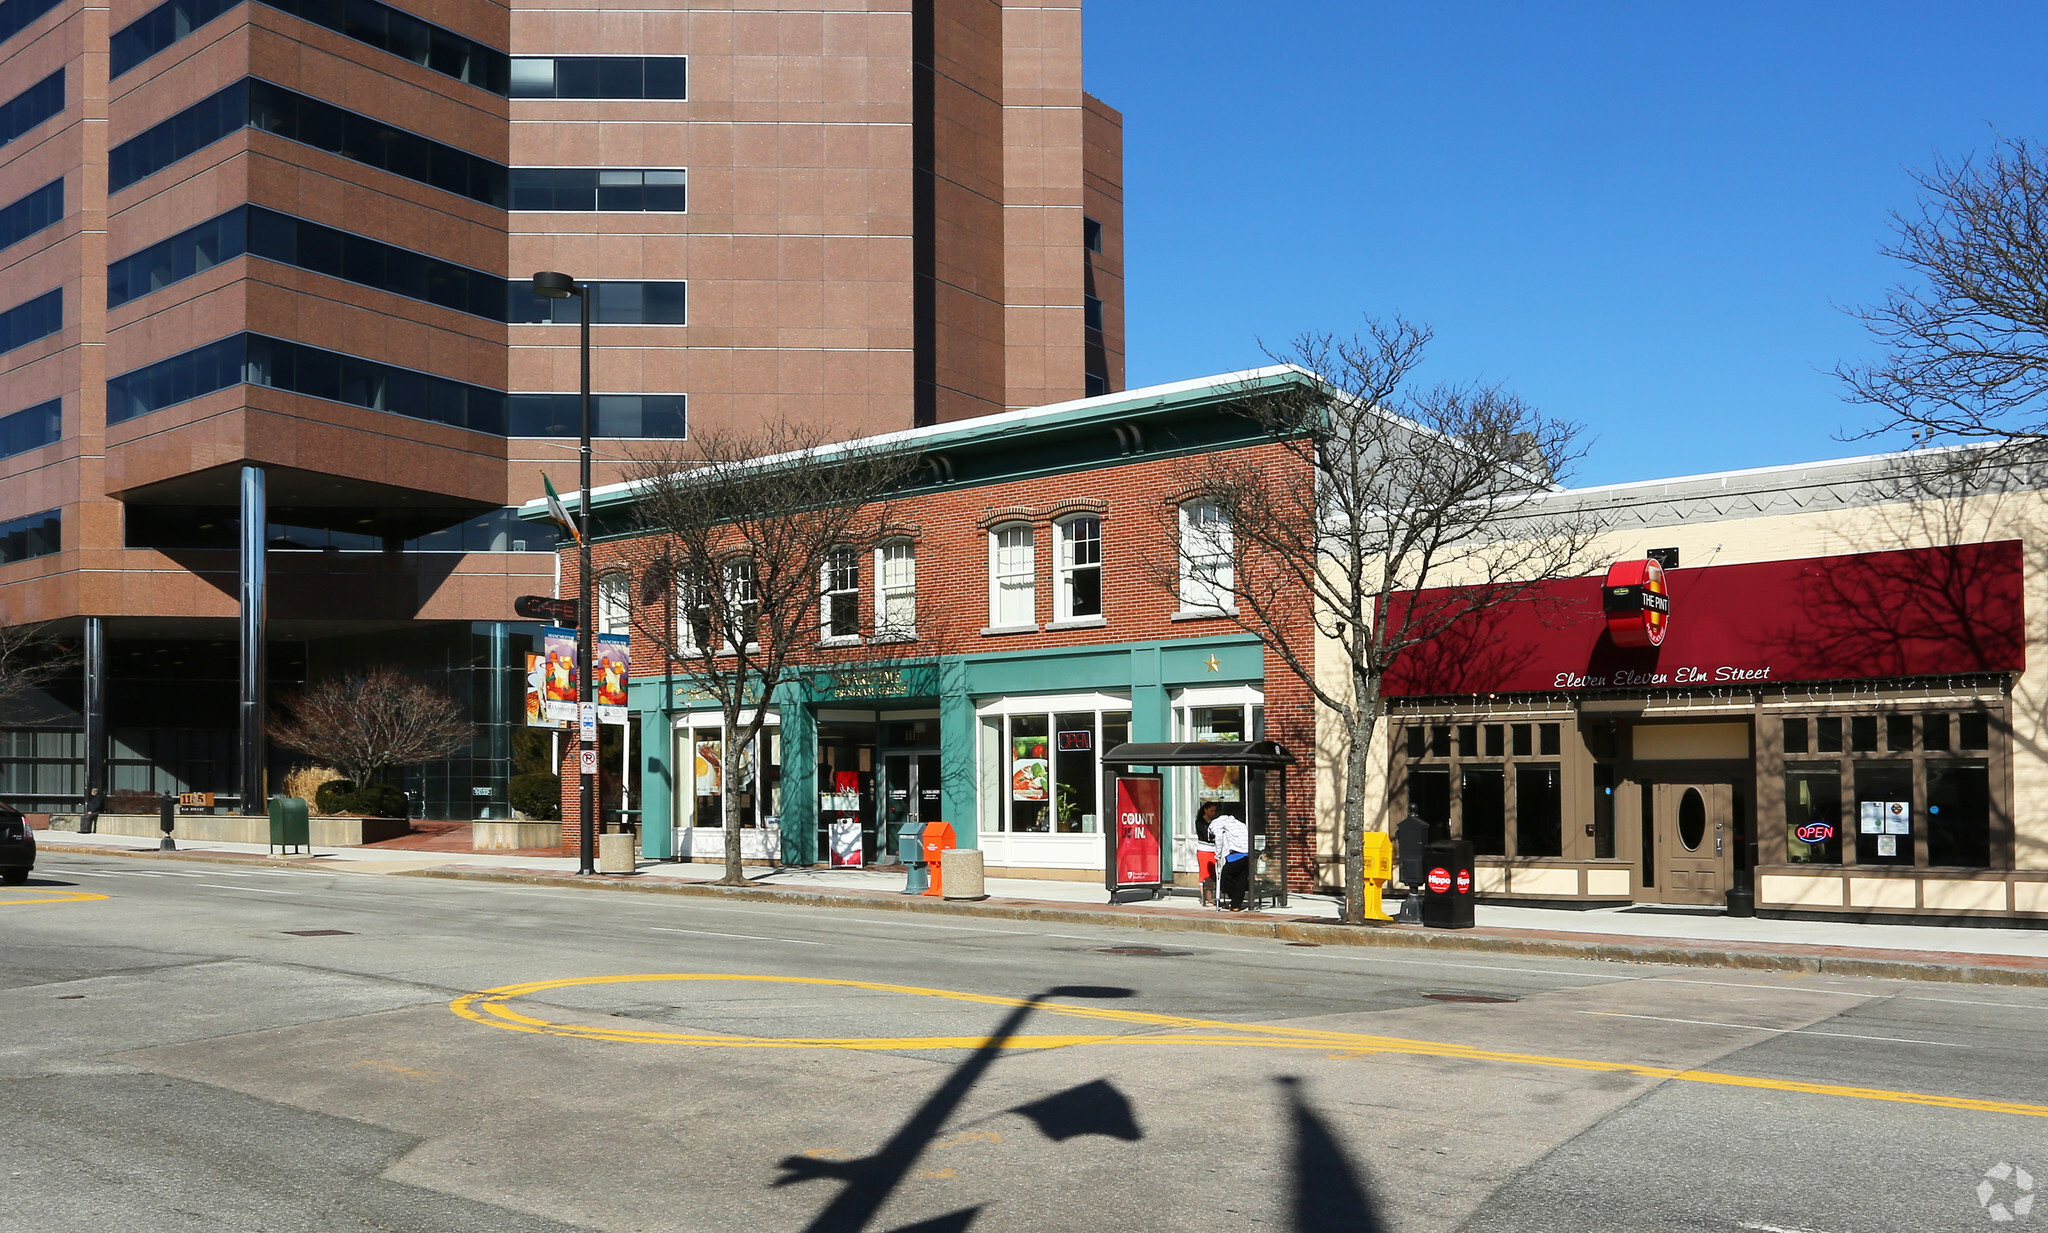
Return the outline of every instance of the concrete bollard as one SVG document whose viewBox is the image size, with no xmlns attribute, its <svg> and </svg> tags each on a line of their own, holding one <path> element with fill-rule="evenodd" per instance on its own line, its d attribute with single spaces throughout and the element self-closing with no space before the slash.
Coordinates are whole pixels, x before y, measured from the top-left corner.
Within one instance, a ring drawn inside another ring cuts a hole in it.
<svg viewBox="0 0 2048 1233">
<path fill-rule="evenodd" d="M 598 855 L 597 872 L 601 874 L 631 874 L 637 871 L 636 851 L 637 836 L 630 833 L 606 833 L 598 836 Z"/>
<path fill-rule="evenodd" d="M 986 900 L 984 880 L 983 854 L 979 849 L 952 848 L 941 852 L 942 891 L 944 900 Z"/>
</svg>

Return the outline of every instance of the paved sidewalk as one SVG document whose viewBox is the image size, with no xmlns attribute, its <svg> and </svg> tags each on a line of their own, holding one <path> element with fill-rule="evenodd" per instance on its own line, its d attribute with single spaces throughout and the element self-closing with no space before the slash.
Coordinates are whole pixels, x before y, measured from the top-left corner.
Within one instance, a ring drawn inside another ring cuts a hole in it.
<svg viewBox="0 0 2048 1233">
<path fill-rule="evenodd" d="M 1425 931 L 1407 927 L 1343 933 L 1371 935 L 1371 944 L 1440 946 L 1667 962 L 1767 967 L 1772 959 L 1827 961 L 1838 971 L 1879 972 L 1872 962 L 1945 970 L 1988 967 L 2026 976 L 2028 983 L 2048 983 L 2048 930 L 1741 918 L 1671 909 L 1615 908 L 1580 911 L 1480 904 L 1474 931 Z M 1337 918 L 1337 900 L 1327 895 L 1293 895 L 1286 911 L 1234 914 L 1201 907 L 1192 894 L 1111 906 L 1099 883 L 990 877 L 986 903 L 970 904 L 901 895 L 905 876 L 888 870 L 750 870 L 752 887 L 738 891 L 710 886 L 722 872 L 717 865 L 642 861 L 634 878 L 604 878 L 608 885 L 695 894 L 723 893 L 845 906 L 927 909 L 1045 919 L 1076 914 L 1127 921 L 1146 928 L 1248 930 L 1327 939 L 1338 937 L 1323 926 Z M 466 852 L 397 852 L 367 848 L 315 848 L 312 855 L 284 858 L 341 872 L 535 880 L 574 885 L 575 857 Z M 39 832 L 45 851 L 155 853 L 156 841 L 131 837 Z M 265 845 L 181 841 L 180 854 L 248 859 L 268 856 Z"/>
</svg>

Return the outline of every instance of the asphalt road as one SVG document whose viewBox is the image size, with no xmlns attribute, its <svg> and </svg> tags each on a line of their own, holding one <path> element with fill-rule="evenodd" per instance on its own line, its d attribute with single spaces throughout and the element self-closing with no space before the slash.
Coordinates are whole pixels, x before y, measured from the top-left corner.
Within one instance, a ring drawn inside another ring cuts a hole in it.
<svg viewBox="0 0 2048 1233">
<path fill-rule="evenodd" d="M 1344 1231 L 1780 1230 L 1841 1233 L 2043 1227 L 2024 1182 L 2048 1191 L 2048 991 L 1478 956 L 1450 957 L 1081 926 L 957 920 L 369 875 L 51 854 L 29 888 L 0 892 L 0 1230 L 777 1230 L 1111 1230 Z"/>
</svg>

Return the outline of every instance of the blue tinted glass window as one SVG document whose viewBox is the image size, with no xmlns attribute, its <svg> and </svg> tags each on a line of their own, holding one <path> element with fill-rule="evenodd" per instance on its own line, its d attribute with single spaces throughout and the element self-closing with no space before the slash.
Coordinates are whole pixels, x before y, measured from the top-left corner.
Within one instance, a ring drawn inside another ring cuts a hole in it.
<svg viewBox="0 0 2048 1233">
<path fill-rule="evenodd" d="M 51 510 L 0 523 L 0 565 L 57 553 L 61 549 L 61 510 Z"/>
<path fill-rule="evenodd" d="M 62 112 L 65 98 L 65 69 L 60 69 L 0 105 L 0 144 L 11 142 L 44 121 Z"/>
<path fill-rule="evenodd" d="M 63 216 L 63 182 L 61 178 L 33 191 L 0 209 L 0 250 L 8 247 L 60 221 Z"/>
<path fill-rule="evenodd" d="M 9 351 L 60 331 L 62 327 L 62 291 L 57 289 L 45 293 L 0 314 L 0 352 Z"/>
<path fill-rule="evenodd" d="M 503 52 L 373 0 L 269 0 L 273 8 L 399 56 L 431 70 L 503 96 L 508 89 L 509 57 Z M 110 42 L 110 76 L 117 78 L 233 7 L 238 0 L 167 0 L 112 35 Z"/>
<path fill-rule="evenodd" d="M 679 281 L 601 281 L 584 284 L 592 290 L 592 322 L 596 325 L 685 325 L 686 283 Z M 549 299 L 533 294 L 529 279 L 510 280 L 507 289 L 512 324 L 580 324 L 581 307 L 575 298 Z"/>
<path fill-rule="evenodd" d="M 504 207 L 507 197 L 507 168 L 493 161 L 260 80 L 245 78 L 114 148 L 109 155 L 109 192 L 116 192 L 246 126 L 252 127 L 490 205 Z"/>
<path fill-rule="evenodd" d="M 684 169 L 580 168 L 516 168 L 511 171 L 511 209 L 518 211 L 588 212 L 593 211 L 638 212 L 686 212 L 687 174 Z"/>
<path fill-rule="evenodd" d="M 0 40 L 7 39 L 18 33 L 45 13 L 56 7 L 58 0 L 4 0 L 0 5 Z"/>
<path fill-rule="evenodd" d="M 687 97 L 687 57 L 610 57 L 560 56 L 556 57 L 514 57 L 511 68 L 510 93 L 513 98 L 564 99 L 680 100 Z"/>
<path fill-rule="evenodd" d="M 0 457 L 9 457 L 61 440 L 61 399 L 53 399 L 5 416 L 0 416 Z"/>
<path fill-rule="evenodd" d="M 599 437 L 644 438 L 686 438 L 686 395 L 596 394 L 592 396 L 593 435 Z M 580 437 L 580 395 L 573 393 L 510 394 L 510 436 Z"/>
<path fill-rule="evenodd" d="M 505 431 L 505 396 L 502 392 L 262 335 L 244 333 L 109 379 L 107 420 L 111 425 L 242 382 L 499 435 Z"/>
<path fill-rule="evenodd" d="M 249 83 L 246 79 L 236 82 L 109 150 L 108 192 L 117 192 L 196 152 L 249 124 Z"/>
</svg>

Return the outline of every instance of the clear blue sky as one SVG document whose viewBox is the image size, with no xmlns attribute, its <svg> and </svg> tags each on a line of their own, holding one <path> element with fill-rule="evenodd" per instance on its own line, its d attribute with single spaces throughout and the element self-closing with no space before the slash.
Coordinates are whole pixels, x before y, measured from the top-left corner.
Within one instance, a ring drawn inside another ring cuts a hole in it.
<svg viewBox="0 0 2048 1233">
<path fill-rule="evenodd" d="M 1832 365 L 1874 355 L 1863 331 L 1840 307 L 1871 301 L 1905 272 L 1877 254 L 1893 211 L 1915 199 L 1907 169 L 1992 145 L 1994 131 L 2048 140 L 2048 5 L 2037 3 L 1392 4 L 1312 0 L 1086 0 L 1086 86 L 1125 113 L 1130 386 L 1227 371 L 1261 362 L 1259 339 L 1279 344 L 1303 329 L 1353 329 L 1363 313 L 1399 311 L 1437 327 L 1429 377 L 1500 380 L 1546 411 L 1585 424 L 1594 443 L 1575 479 L 1605 482 L 1852 455 L 1875 447 L 1837 439 L 1869 422 L 1867 410 L 1842 401 Z"/>
</svg>

